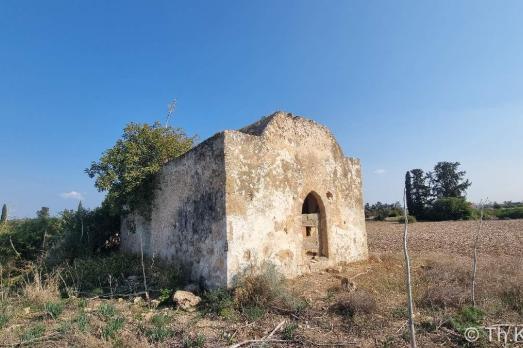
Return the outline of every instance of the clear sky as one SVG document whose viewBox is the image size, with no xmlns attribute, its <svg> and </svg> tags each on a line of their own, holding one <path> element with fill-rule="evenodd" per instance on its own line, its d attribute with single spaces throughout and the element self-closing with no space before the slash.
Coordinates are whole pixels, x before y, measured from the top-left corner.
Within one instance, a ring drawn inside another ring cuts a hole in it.
<svg viewBox="0 0 523 348">
<path fill-rule="evenodd" d="M 87 207 L 97 206 L 103 197 L 83 170 L 117 139 L 126 123 L 164 120 L 169 100 L 178 99 L 173 123 L 204 139 L 223 129 L 237 129 L 279 109 L 317 120 L 332 129 L 346 154 L 362 159 L 365 202 L 401 200 L 404 171 L 413 168 L 431 169 L 437 161 L 460 161 L 472 184 L 467 197 L 475 202 L 487 196 L 492 200 L 523 200 L 523 1 L 384 1 L 287 1 L 283 0 L 243 1 L 41 1 L 1 0 L 0 5 L 0 203 L 7 202 L 14 217 L 32 216 L 41 206 L 50 206 L 52 213 L 76 206 L 81 198 Z"/>
</svg>

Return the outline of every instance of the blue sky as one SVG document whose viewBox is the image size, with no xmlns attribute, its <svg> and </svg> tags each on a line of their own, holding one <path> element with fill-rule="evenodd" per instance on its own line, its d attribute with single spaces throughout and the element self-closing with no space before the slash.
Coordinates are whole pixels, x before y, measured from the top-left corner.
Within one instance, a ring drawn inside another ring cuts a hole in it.
<svg viewBox="0 0 523 348">
<path fill-rule="evenodd" d="M 405 171 L 412 168 L 430 169 L 438 160 L 460 161 L 473 184 L 467 196 L 475 202 L 487 196 L 492 200 L 523 200 L 523 26 L 521 1 L 198 1 L 32 1 L 4 0 L 0 4 L 0 202 L 8 202 L 12 216 L 32 216 L 40 206 L 49 206 L 53 212 L 76 206 L 80 197 L 88 207 L 95 207 L 103 198 L 83 170 L 117 139 L 126 123 L 164 120 L 168 101 L 177 98 L 174 124 L 203 139 L 223 129 L 237 129 L 277 110 L 285 110 L 314 119 L 330 127 L 347 155 L 359 157 L 363 165 L 365 201 L 399 201 Z"/>
</svg>

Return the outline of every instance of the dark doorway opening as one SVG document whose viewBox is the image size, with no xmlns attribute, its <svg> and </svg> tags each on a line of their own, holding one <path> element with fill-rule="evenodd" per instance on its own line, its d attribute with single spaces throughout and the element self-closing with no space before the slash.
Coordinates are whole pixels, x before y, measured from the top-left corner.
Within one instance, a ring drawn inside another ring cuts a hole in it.
<svg viewBox="0 0 523 348">
<path fill-rule="evenodd" d="M 320 196 L 314 192 L 310 192 L 304 200 L 302 207 L 302 215 L 303 247 L 306 255 L 312 258 L 319 257 L 327 257 L 327 244 L 326 219 L 324 206 Z"/>
</svg>

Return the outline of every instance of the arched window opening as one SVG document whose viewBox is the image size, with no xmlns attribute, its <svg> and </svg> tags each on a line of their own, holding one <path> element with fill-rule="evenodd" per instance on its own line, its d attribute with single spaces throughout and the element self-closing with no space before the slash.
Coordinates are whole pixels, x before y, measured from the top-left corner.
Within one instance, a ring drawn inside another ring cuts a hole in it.
<svg viewBox="0 0 523 348">
<path fill-rule="evenodd" d="M 305 254 L 312 259 L 319 257 L 327 257 L 327 244 L 326 221 L 325 210 L 320 196 L 314 192 L 310 192 L 304 200 L 302 207 L 303 246 Z"/>
</svg>

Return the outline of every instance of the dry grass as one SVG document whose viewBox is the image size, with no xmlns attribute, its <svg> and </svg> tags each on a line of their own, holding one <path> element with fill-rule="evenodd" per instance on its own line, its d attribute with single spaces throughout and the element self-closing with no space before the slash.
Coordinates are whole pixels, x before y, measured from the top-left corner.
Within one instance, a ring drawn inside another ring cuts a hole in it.
<svg viewBox="0 0 523 348">
<path fill-rule="evenodd" d="M 41 306 L 52 301 L 56 301 L 60 298 L 59 283 L 59 278 L 57 274 L 51 275 L 46 278 L 45 279 L 42 272 L 37 266 L 32 266 L 28 273 L 23 289 L 23 297 L 31 303 Z"/>
</svg>

